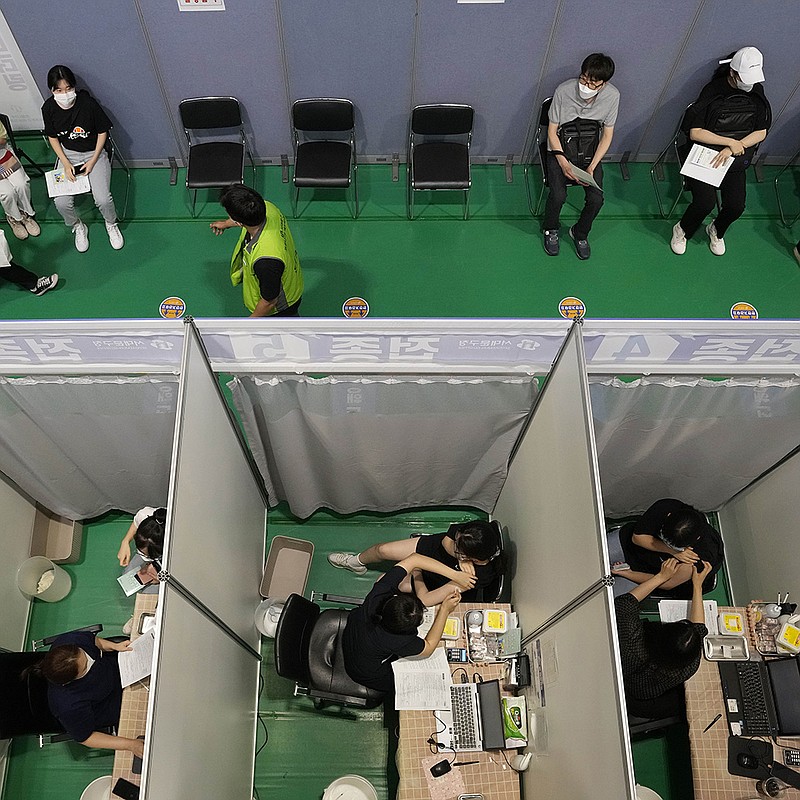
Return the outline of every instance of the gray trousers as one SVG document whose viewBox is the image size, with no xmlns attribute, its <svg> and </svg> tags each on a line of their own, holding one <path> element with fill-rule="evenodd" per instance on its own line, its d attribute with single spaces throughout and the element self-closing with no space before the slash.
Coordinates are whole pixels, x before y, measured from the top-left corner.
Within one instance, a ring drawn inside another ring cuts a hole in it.
<svg viewBox="0 0 800 800">
<path fill-rule="evenodd" d="M 113 198 L 110 191 L 111 173 L 111 167 L 107 153 L 103 151 L 88 176 L 94 201 L 96 206 L 107 223 L 114 223 L 116 219 L 116 212 Z M 72 228 L 80 219 L 74 210 L 75 195 L 67 195 L 54 198 L 55 205 L 68 227 Z M 86 162 L 92 153 L 82 153 L 63 148 L 64 153 L 72 165 L 76 165 Z"/>
</svg>

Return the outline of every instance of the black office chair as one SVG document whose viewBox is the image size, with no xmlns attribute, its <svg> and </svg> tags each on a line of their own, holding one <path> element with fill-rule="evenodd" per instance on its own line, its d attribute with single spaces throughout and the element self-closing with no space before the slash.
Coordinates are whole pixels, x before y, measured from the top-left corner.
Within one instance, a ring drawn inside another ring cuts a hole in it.
<svg viewBox="0 0 800 800">
<path fill-rule="evenodd" d="M 191 196 L 191 212 L 194 217 L 197 189 L 220 188 L 233 184 L 244 184 L 245 157 L 249 158 L 255 179 L 255 165 L 246 140 L 239 101 L 233 97 L 202 97 L 182 100 L 178 106 L 189 149 L 186 183 L 187 190 Z M 210 140 L 197 134 L 224 130 L 238 132 L 238 141 L 222 140 Z"/>
<path fill-rule="evenodd" d="M 628 714 L 628 723 L 630 738 L 638 738 L 661 732 L 673 726 L 686 723 L 685 717 L 675 716 L 653 719 Z"/>
<path fill-rule="evenodd" d="M 129 195 L 131 183 L 131 171 L 125 159 L 122 155 L 110 132 L 106 142 L 105 149 L 108 155 L 110 164 L 113 167 L 115 159 L 125 173 L 126 177 L 125 194 L 122 212 L 117 214 L 119 220 L 123 221 L 127 214 Z"/>
<path fill-rule="evenodd" d="M 287 600 L 278 623 L 275 638 L 275 662 L 278 675 L 295 681 L 295 695 L 311 696 L 317 709 L 328 703 L 365 708 L 374 708 L 382 702 L 384 694 L 360 685 L 353 681 L 345 671 L 341 639 L 349 612 L 344 609 L 328 609 L 321 611 L 319 605 L 296 594 L 291 594 Z"/>
<path fill-rule="evenodd" d="M 545 189 L 548 185 L 546 162 L 548 146 L 547 133 L 549 122 L 549 112 L 553 97 L 548 97 L 541 104 L 536 136 L 534 159 L 529 163 L 525 164 L 523 174 L 529 210 L 533 217 L 538 216 L 541 203 Z M 542 172 L 540 189 L 535 208 L 533 204 L 529 178 L 530 169 L 538 162 Z M 578 182 L 567 180 L 567 186 L 580 186 Z"/>
<path fill-rule="evenodd" d="M 800 209 L 797 213 L 791 220 L 788 219 L 783 204 L 779 187 L 779 180 L 784 173 L 800 158 L 800 149 L 792 157 L 787 164 L 782 167 L 777 174 L 774 180 L 775 191 L 781 220 L 783 225 L 788 228 L 794 225 L 800 217 Z"/>
<path fill-rule="evenodd" d="M 0 652 L 0 740 L 27 735 L 38 735 L 40 747 L 48 742 L 67 741 L 71 738 L 50 711 L 47 698 L 48 688 L 47 681 L 35 673 L 23 674 L 27 668 L 36 664 L 45 657 L 42 648 L 51 645 L 62 634 L 58 634 L 33 642 L 33 652 Z M 96 634 L 102 631 L 102 625 L 91 625 L 69 632 L 88 632 Z M 128 637 L 108 637 L 113 641 L 122 641 Z M 114 729 L 107 729 L 110 734 Z"/>
<path fill-rule="evenodd" d="M 669 219 L 674 212 L 683 194 L 687 189 L 686 177 L 679 174 L 680 190 L 671 205 L 669 211 L 665 214 L 663 201 L 659 186 L 659 181 L 663 180 L 663 165 L 668 154 L 674 152 L 676 162 L 681 166 L 684 162 L 692 145 L 684 129 L 684 120 L 687 114 L 694 104 L 690 103 L 685 109 L 671 139 L 652 164 L 650 174 L 660 214 L 663 219 Z"/>
<path fill-rule="evenodd" d="M 469 156 L 474 116 L 472 106 L 456 104 L 430 104 L 416 106 L 411 113 L 409 140 L 407 199 L 408 218 L 413 219 L 414 191 L 443 190 L 462 191 L 464 195 L 464 220 L 469 218 L 469 194 L 471 183 L 470 160 Z"/>
<path fill-rule="evenodd" d="M 355 142 L 354 108 L 352 102 L 346 99 L 319 98 L 296 100 L 292 107 L 292 115 L 294 139 L 294 162 L 293 181 L 295 187 L 293 213 L 297 217 L 297 205 L 301 188 L 310 187 L 330 188 L 335 187 L 348 188 L 352 182 L 354 197 L 353 219 L 357 218 L 359 212 L 357 178 L 357 160 Z M 327 138 L 331 133 L 347 136 L 347 141 Z M 313 134 L 321 135 L 326 138 L 308 138 Z"/>
<path fill-rule="evenodd" d="M 0 113 L 0 121 L 5 128 L 7 133 L 7 138 L 11 148 L 20 160 L 25 160 L 31 168 L 42 178 L 45 173 L 44 169 L 31 158 L 18 144 L 15 138 L 14 132 L 9 117 L 5 114 Z"/>
</svg>

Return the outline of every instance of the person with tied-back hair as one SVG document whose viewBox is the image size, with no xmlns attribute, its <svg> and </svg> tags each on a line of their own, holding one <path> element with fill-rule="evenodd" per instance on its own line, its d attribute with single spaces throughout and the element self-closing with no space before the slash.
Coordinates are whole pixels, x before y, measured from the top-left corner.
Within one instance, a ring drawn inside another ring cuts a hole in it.
<svg viewBox="0 0 800 800">
<path fill-rule="evenodd" d="M 104 733 L 101 729 L 115 726 L 119 723 L 122 689 L 117 658 L 119 652 L 131 649 L 127 640 L 119 643 L 103 639 L 85 631 L 76 631 L 59 636 L 42 660 L 29 669 L 48 681 L 48 704 L 52 713 L 72 738 L 88 747 L 130 751 L 141 758 L 143 754 L 143 741 Z"/>
<path fill-rule="evenodd" d="M 345 670 L 352 679 L 363 686 L 384 692 L 394 691 L 394 679 L 391 662 L 403 656 L 429 656 L 439 644 L 447 617 L 461 601 L 459 589 L 452 589 L 442 601 L 432 626 L 423 639 L 416 632 L 422 620 L 425 607 L 418 597 L 401 591 L 399 585 L 413 570 L 424 570 L 444 576 L 456 586 L 465 589 L 471 588 L 475 581 L 474 575 L 452 569 L 433 559 L 414 553 L 398 563 L 376 582 L 362 604 L 349 613 L 342 639 L 342 646 Z"/>
<path fill-rule="evenodd" d="M 166 519 L 166 508 L 144 507 L 137 512 L 122 541 L 117 555 L 120 566 L 129 567 L 126 572 L 136 570 L 142 583 L 158 583 L 158 568 L 156 564 L 160 562 L 163 550 L 163 542 Z M 131 541 L 137 550 L 132 559 L 130 549 Z"/>
</svg>

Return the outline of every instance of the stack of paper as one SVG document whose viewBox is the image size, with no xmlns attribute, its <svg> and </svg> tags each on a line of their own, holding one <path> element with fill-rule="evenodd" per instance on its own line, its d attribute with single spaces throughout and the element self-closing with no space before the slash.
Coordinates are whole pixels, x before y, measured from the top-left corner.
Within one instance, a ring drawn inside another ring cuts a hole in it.
<svg viewBox="0 0 800 800">
<path fill-rule="evenodd" d="M 685 600 L 660 600 L 658 605 L 659 611 L 659 616 L 662 622 L 674 622 L 688 619 L 691 601 Z M 716 601 L 711 600 L 703 601 L 705 620 L 705 624 L 708 629 L 710 635 L 717 635 L 718 631 L 718 605 Z"/>
</svg>

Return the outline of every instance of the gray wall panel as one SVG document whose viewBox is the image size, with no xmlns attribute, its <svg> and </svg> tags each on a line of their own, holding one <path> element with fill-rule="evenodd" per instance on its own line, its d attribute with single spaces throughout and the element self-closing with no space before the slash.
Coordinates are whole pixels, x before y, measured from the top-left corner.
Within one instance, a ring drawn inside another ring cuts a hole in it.
<svg viewBox="0 0 800 800">
<path fill-rule="evenodd" d="M 411 85 L 415 0 L 400 0 L 378 5 L 366 5 L 360 0 L 342 0 L 334 4 L 320 3 L 316 0 L 290 0 L 282 4 L 282 15 L 289 73 L 290 101 L 306 97 L 342 97 L 351 99 L 356 106 L 357 146 L 359 153 L 384 154 L 405 150 L 409 110 L 411 106 Z"/>
<path fill-rule="evenodd" d="M 670 138 L 685 106 L 694 100 L 703 86 L 711 77 L 719 59 L 741 47 L 750 45 L 758 47 L 764 55 L 765 91 L 775 113 L 782 107 L 797 83 L 799 66 L 795 33 L 800 17 L 796 0 L 772 0 L 768 13 L 743 0 L 731 0 L 725 3 L 705 2 L 697 23 L 656 116 L 654 125 L 641 147 L 641 153 L 646 154 L 660 151 Z M 778 155 L 775 144 L 768 137 L 763 146 L 763 151 Z M 774 121 L 783 126 L 782 115 Z"/>
<path fill-rule="evenodd" d="M 414 104 L 433 102 L 462 102 L 475 106 L 476 114 L 473 147 L 474 154 L 495 156 L 522 152 L 535 97 L 537 80 L 546 49 L 551 21 L 556 7 L 556 0 L 488 5 L 456 4 L 455 0 L 446 4 L 436 0 L 422 0 L 416 56 Z"/>
<path fill-rule="evenodd" d="M 586 55 L 596 51 L 604 52 L 614 59 L 617 70 L 611 82 L 621 91 L 620 112 L 610 153 L 621 153 L 627 150 L 635 151 L 650 121 L 656 100 L 676 59 L 696 8 L 696 0 L 665 0 L 659 4 L 641 3 L 627 4 L 624 19 L 620 20 L 620 5 L 618 0 L 596 0 L 590 6 L 583 0 L 565 0 L 554 44 L 553 55 L 546 69 L 542 97 L 550 96 L 560 82 L 579 75 L 581 64 Z M 663 35 L 667 19 L 670 35 Z"/>
<path fill-rule="evenodd" d="M 133 0 L 116 0 L 112 5 L 106 0 L 66 0 L 56 3 L 51 0 L 37 0 L 35 13 L 31 13 L 31 0 L 3 0 L 3 12 L 23 54 L 44 96 L 50 96 L 45 74 L 54 64 L 64 63 L 75 72 L 79 85 L 89 89 L 115 123 L 113 134 L 124 156 L 135 159 L 160 159 L 177 153 L 177 144 L 170 125 Z"/>
<path fill-rule="evenodd" d="M 257 0 L 238 0 L 228 3 L 225 12 L 182 13 L 174 2 L 142 3 L 146 24 L 156 53 L 159 69 L 167 86 L 171 105 L 177 120 L 177 106 L 182 98 L 210 95 L 233 95 L 241 101 L 252 143 L 258 155 L 264 157 L 290 152 L 291 145 L 284 77 L 275 5 Z"/>
</svg>

